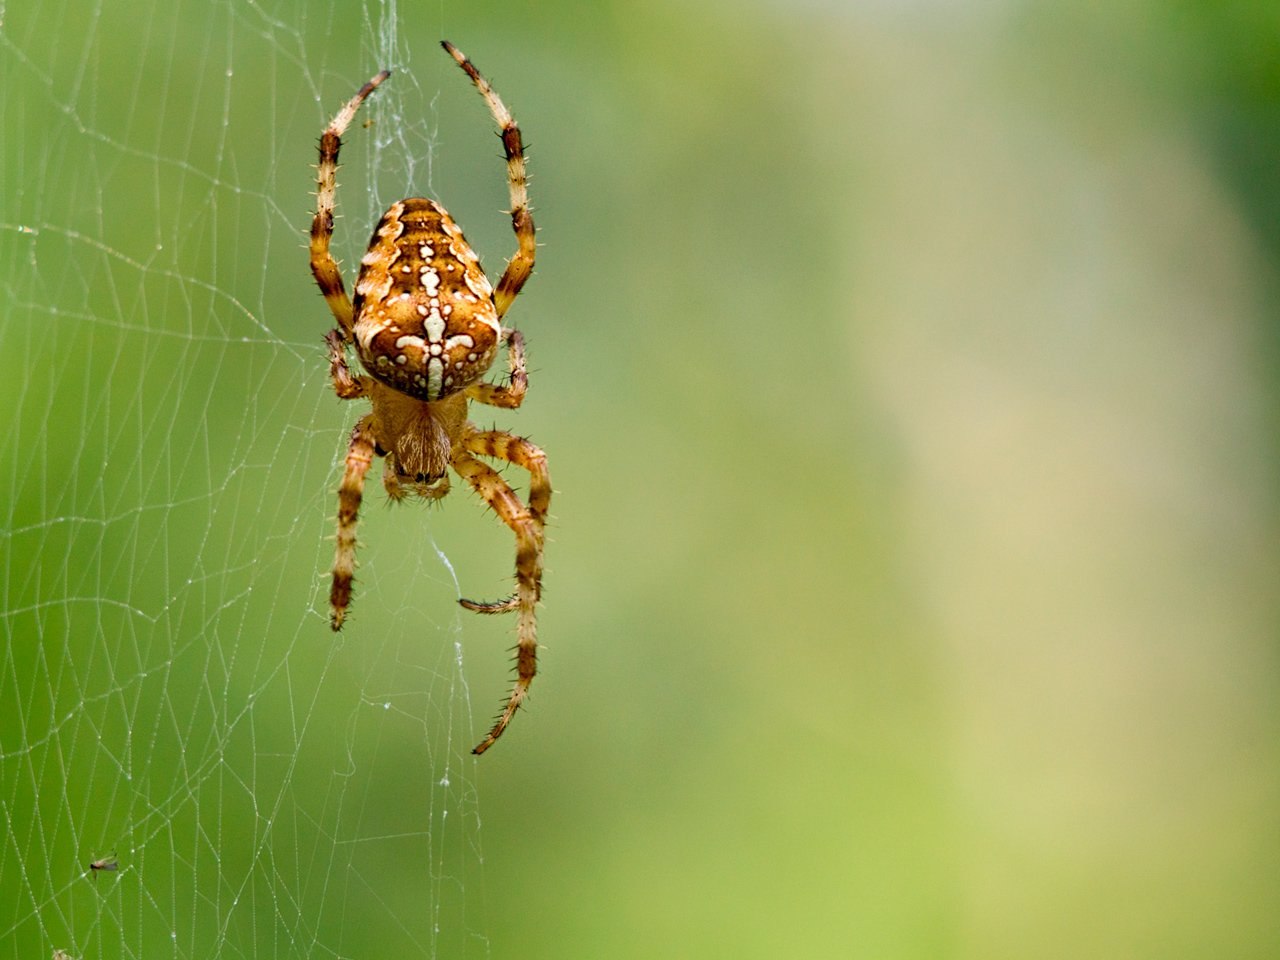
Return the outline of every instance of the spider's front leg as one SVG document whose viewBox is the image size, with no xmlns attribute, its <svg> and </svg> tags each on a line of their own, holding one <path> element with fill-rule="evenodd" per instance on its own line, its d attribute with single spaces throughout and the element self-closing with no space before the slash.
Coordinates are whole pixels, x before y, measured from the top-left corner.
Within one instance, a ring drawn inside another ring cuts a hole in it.
<svg viewBox="0 0 1280 960">
<path fill-rule="evenodd" d="M 546 518 L 550 503 L 551 489 L 545 454 L 529 441 L 498 431 L 469 431 L 452 462 L 454 469 L 463 476 L 516 535 L 516 594 L 509 600 L 486 604 L 463 600 L 463 605 L 478 612 L 493 613 L 518 609 L 516 668 L 517 677 L 505 707 L 487 736 L 472 752 L 482 754 L 500 737 L 523 702 L 536 672 L 536 606 L 540 598 Z M 530 477 L 529 504 L 525 506 L 496 471 L 475 458 L 473 453 L 507 461 L 528 470 Z"/>
<path fill-rule="evenodd" d="M 339 501 L 337 538 L 330 596 L 331 626 L 334 631 L 340 630 L 351 600 L 355 563 L 356 529 L 365 480 L 375 454 L 376 442 L 372 427 L 372 415 L 367 415 L 358 422 L 353 430 L 346 457 L 344 473 L 338 492 Z"/>
<path fill-rule="evenodd" d="M 368 81 L 339 112 L 326 128 L 320 139 L 316 186 L 317 205 L 310 232 L 310 262 L 312 273 L 345 339 L 351 341 L 353 320 L 353 307 L 344 285 L 338 265 L 332 255 L 330 247 L 334 226 L 334 208 L 336 196 L 336 177 L 342 135 L 354 118 L 361 104 L 390 74 L 384 69 Z"/>
<path fill-rule="evenodd" d="M 512 227 L 517 239 L 518 249 L 509 262 L 496 287 L 494 300 L 499 320 L 503 318 L 533 270 L 536 255 L 535 226 L 530 210 L 527 189 L 528 181 L 521 133 L 515 119 L 495 91 L 464 54 L 448 41 L 442 41 L 442 46 L 468 75 L 486 102 L 493 117 L 499 126 L 506 158 Z"/>
</svg>

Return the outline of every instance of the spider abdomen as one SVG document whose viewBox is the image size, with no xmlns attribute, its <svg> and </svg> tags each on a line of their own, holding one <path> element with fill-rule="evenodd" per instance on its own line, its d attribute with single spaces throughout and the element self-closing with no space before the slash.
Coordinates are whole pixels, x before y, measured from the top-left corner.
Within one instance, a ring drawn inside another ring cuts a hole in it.
<svg viewBox="0 0 1280 960">
<path fill-rule="evenodd" d="M 353 300 L 355 347 L 363 365 L 376 380 L 420 400 L 434 401 L 458 392 L 480 378 L 492 363 L 500 340 L 500 327 L 491 286 L 460 228 L 440 205 L 426 198 L 409 198 L 393 204 L 379 221 L 362 262 Z"/>
</svg>

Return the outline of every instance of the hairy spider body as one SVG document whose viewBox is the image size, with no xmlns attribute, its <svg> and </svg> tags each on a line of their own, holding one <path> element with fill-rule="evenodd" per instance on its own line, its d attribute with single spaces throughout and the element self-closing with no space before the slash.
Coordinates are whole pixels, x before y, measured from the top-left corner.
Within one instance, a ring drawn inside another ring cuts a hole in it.
<svg viewBox="0 0 1280 960">
<path fill-rule="evenodd" d="M 326 335 L 333 388 L 341 399 L 368 398 L 372 409 L 352 429 L 339 490 L 338 531 L 330 594 L 331 628 L 341 630 L 352 598 L 357 524 L 366 475 L 375 457 L 385 458 L 383 485 L 394 502 L 413 496 L 434 501 L 448 494 L 450 469 L 464 479 L 513 532 L 516 540 L 516 591 L 506 599 L 489 602 L 459 600 L 464 607 L 480 613 L 517 612 L 516 679 L 502 712 L 474 753 L 482 753 L 500 737 L 525 698 L 536 671 L 536 606 L 540 599 L 546 519 L 551 490 L 545 454 L 527 440 L 498 430 L 480 430 L 466 419 L 470 401 L 506 408 L 520 407 L 527 389 L 523 336 L 501 322 L 533 268 L 535 248 L 520 131 L 501 100 L 461 52 L 445 41 L 444 47 L 475 84 L 499 125 L 506 154 L 512 223 L 519 246 L 494 290 L 457 224 L 438 202 L 422 198 L 399 200 L 384 213 L 362 258 L 353 301 L 348 298 L 339 269 L 330 252 L 340 139 L 363 101 L 389 76 L 386 70 L 373 77 L 339 112 L 321 137 L 316 212 L 311 231 L 311 269 L 338 325 Z M 477 457 L 515 464 L 530 473 L 528 504 L 522 502 L 498 472 Z M 507 349 L 509 380 L 502 385 L 481 381 L 503 345 Z M 367 375 L 352 374 L 345 354 L 352 345 Z"/>
<path fill-rule="evenodd" d="M 435 401 L 464 389 L 486 372 L 496 355 L 501 333 L 491 285 L 458 226 L 443 208 L 429 199 L 413 198 L 393 203 L 376 228 L 361 267 L 353 301 L 355 346 L 359 359 L 372 376 L 398 392 L 423 401 Z"/>
</svg>

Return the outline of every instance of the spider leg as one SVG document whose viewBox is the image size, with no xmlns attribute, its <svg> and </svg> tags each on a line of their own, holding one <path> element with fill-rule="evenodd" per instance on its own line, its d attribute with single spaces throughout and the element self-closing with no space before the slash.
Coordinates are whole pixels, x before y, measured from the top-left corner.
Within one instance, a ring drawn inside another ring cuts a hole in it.
<svg viewBox="0 0 1280 960">
<path fill-rule="evenodd" d="M 356 425 L 352 433 L 345 462 L 345 469 L 338 493 L 339 505 L 337 521 L 337 537 L 330 595 L 331 625 L 334 632 L 341 629 L 351 599 L 355 562 L 356 528 L 366 476 L 375 454 L 376 443 L 372 427 L 373 415 L 366 415 Z"/>
<path fill-rule="evenodd" d="M 347 363 L 344 350 L 344 342 L 340 331 L 335 329 L 326 333 L 325 340 L 328 347 L 330 360 L 330 375 L 336 393 L 340 399 L 354 399 L 365 395 L 366 389 L 364 376 L 353 376 Z"/>
<path fill-rule="evenodd" d="M 353 306 L 344 286 L 340 270 L 330 251 L 334 222 L 334 207 L 336 192 L 336 174 L 342 135 L 352 121 L 360 105 L 389 75 L 389 71 L 383 70 L 366 83 L 332 120 L 321 137 L 317 173 L 317 205 L 310 232 L 310 262 L 312 273 L 334 316 L 344 340 L 350 342 L 352 338 Z"/>
<path fill-rule="evenodd" d="M 523 702 L 536 673 L 536 605 L 540 597 L 546 518 L 551 492 L 545 454 L 528 441 L 498 431 L 470 432 L 453 456 L 452 466 L 495 511 L 516 536 L 516 593 L 511 599 L 485 604 L 462 601 L 469 609 L 490 613 L 518 610 L 516 666 L 517 677 L 504 709 L 485 738 L 472 752 L 482 754 L 500 737 Z M 496 471 L 472 456 L 472 452 L 514 463 L 530 472 L 529 505 L 525 506 Z"/>
<path fill-rule="evenodd" d="M 501 385 L 483 382 L 474 384 L 465 391 L 469 398 L 478 402 L 499 407 L 514 409 L 520 406 L 524 399 L 528 386 L 523 336 L 516 330 L 503 328 L 503 341 L 507 343 L 509 373 L 507 383 Z"/>
<path fill-rule="evenodd" d="M 543 542 L 546 518 L 550 500 L 551 490 L 545 455 L 540 449 L 528 441 L 502 431 L 477 431 L 473 429 L 463 438 L 463 446 L 470 452 L 516 464 L 530 472 L 529 515 L 536 526 L 539 542 Z M 504 613 L 520 607 L 520 592 L 509 597 L 495 601 L 477 601 L 460 598 L 459 603 L 467 609 L 484 614 Z M 540 599 L 541 573 L 541 553 L 539 553 L 535 579 L 536 600 Z M 493 505 L 483 491 L 479 491 L 484 498 Z M 518 506 L 520 502 L 511 494 L 512 498 Z M 509 487 L 502 481 L 509 494 Z"/>
<path fill-rule="evenodd" d="M 545 453 L 532 442 L 503 431 L 477 431 L 471 428 L 463 438 L 463 443 L 468 451 L 514 464 L 530 472 L 529 512 L 541 531 L 545 524 L 551 497 L 551 489 Z"/>
<path fill-rule="evenodd" d="M 442 46 L 468 75 L 485 100 L 493 117 L 499 126 L 506 159 L 511 208 L 510 212 L 512 224 L 518 243 L 517 252 L 508 263 L 495 291 L 494 300 L 499 320 L 504 316 L 533 270 L 536 252 L 535 227 L 530 211 L 527 190 L 527 175 L 521 134 L 516 122 L 497 94 L 464 54 L 447 41 L 442 41 Z"/>
<path fill-rule="evenodd" d="M 520 602 L 518 595 L 514 594 L 505 599 L 498 601 L 476 601 L 460 598 L 458 602 L 466 609 L 483 614 L 495 614 L 509 612 L 517 608 Z"/>
</svg>

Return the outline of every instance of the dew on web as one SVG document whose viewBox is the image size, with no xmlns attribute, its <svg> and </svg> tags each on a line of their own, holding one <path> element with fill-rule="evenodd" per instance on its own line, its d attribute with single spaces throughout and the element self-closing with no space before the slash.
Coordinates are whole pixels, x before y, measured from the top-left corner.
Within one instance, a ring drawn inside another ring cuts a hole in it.
<svg viewBox="0 0 1280 960">
<path fill-rule="evenodd" d="M 0 796 L 23 855 L 0 856 L 0 902 L 11 905 L 0 931 L 15 956 L 47 956 L 55 943 L 70 957 L 358 955 L 340 918 L 360 914 L 388 954 L 484 956 L 479 799 L 466 757 L 477 731 L 463 668 L 463 625 L 453 613 L 457 577 L 446 551 L 424 536 L 432 517 L 397 542 L 397 521 L 371 513 L 388 547 L 365 557 L 366 599 L 352 634 L 335 641 L 323 618 L 339 452 L 354 413 L 334 405 L 320 338 L 333 322 L 309 277 L 305 249 L 316 137 L 369 61 L 392 63 L 402 81 L 369 106 L 374 127 L 348 147 L 335 248 L 350 265 L 391 193 L 429 189 L 436 141 L 431 68 L 416 78 L 416 54 L 402 41 L 395 3 L 368 5 L 361 39 L 321 49 L 306 21 L 183 0 L 116 5 L 89 0 L 84 18 L 38 2 L 0 17 L 0 70 L 12 108 L 4 123 L 18 189 L 0 199 L 0 337 L 39 377 L 11 379 L 5 417 L 0 683 Z M 420 890 L 415 911 L 397 907 L 402 889 Z M 120 868 L 85 869 L 118 848 Z"/>
</svg>

